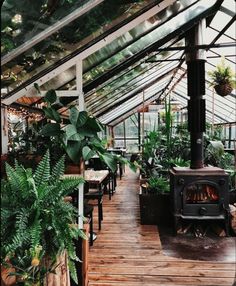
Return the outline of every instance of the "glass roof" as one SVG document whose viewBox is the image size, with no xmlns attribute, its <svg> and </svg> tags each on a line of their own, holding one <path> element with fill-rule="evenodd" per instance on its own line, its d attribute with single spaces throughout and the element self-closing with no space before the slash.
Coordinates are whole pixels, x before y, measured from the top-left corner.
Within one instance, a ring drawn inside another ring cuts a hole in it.
<svg viewBox="0 0 236 286">
<path fill-rule="evenodd" d="M 75 65 L 77 60 L 83 57 L 83 86 L 87 110 L 102 120 L 106 124 L 114 125 L 127 117 L 143 105 L 143 89 L 145 94 L 145 104 L 165 95 L 169 92 L 185 107 L 188 99 L 187 92 L 187 81 L 184 75 L 186 68 L 184 61 L 184 50 L 185 42 L 182 38 L 185 31 L 192 27 L 200 18 L 209 16 L 206 34 L 207 45 L 221 45 L 207 48 L 206 72 L 213 69 L 219 62 L 222 55 L 235 71 L 235 15 L 232 11 L 234 4 L 233 0 L 218 1 L 212 0 L 187 1 L 183 0 L 147 1 L 78 1 L 68 0 L 47 17 L 46 7 L 39 14 L 44 12 L 46 16 L 37 18 L 36 28 L 31 28 L 35 33 L 30 35 L 30 31 L 24 32 L 22 23 L 21 39 L 14 41 L 15 45 L 13 50 L 4 48 L 5 41 L 2 45 L 2 81 L 5 91 L 2 95 L 3 103 L 9 104 L 22 97 L 18 102 L 28 102 L 27 93 L 34 97 L 31 102 L 34 106 L 40 106 L 40 100 L 34 88 L 34 83 L 40 84 L 42 90 L 53 88 L 59 90 L 76 90 Z M 207 119 L 214 119 L 215 123 L 236 121 L 236 101 L 235 90 L 228 96 L 224 98 L 214 94 L 206 81 L 206 95 Z M 27 22 L 31 23 L 34 16 L 28 16 L 21 6 L 17 12 L 17 7 L 11 10 L 9 6 L 14 0 L 4 0 L 2 21 L 14 27 L 12 20 L 18 14 Z M 76 104 L 78 100 L 68 95 L 61 98 L 63 103 L 68 103 L 68 107 L 60 109 L 63 114 L 67 115 L 69 106 Z M 50 29 L 53 25 L 57 26 L 39 43 L 30 42 L 30 38 L 39 37 L 41 30 Z M 24 44 L 31 45 L 30 49 L 18 51 L 19 55 L 13 53 Z M 4 26 L 2 32 L 5 38 L 7 32 Z M 45 5 L 44 0 L 34 6 Z M 66 13 L 61 11 L 67 7 Z M 13 60 L 7 59 L 8 54 Z M 59 21 L 64 22 L 60 27 Z M 40 22 L 45 24 L 43 29 Z M 214 110 L 215 116 L 211 115 Z M 72 13 L 77 9 L 77 13 Z"/>
</svg>

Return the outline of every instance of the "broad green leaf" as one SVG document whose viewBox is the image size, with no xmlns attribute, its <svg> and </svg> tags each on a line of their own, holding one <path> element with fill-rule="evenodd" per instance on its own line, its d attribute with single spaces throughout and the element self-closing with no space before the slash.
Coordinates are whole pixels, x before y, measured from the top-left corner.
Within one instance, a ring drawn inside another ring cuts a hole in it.
<svg viewBox="0 0 236 286">
<path fill-rule="evenodd" d="M 87 146 L 85 146 L 84 148 L 83 146 L 82 152 L 83 158 L 84 160 L 88 160 L 94 156 L 95 154 L 96 153 Z"/>
<path fill-rule="evenodd" d="M 70 111 L 69 119 L 72 125 L 73 124 L 75 126 L 76 126 L 78 117 L 79 116 L 79 112 L 75 106 L 71 108 Z"/>
<path fill-rule="evenodd" d="M 77 128 L 80 127 L 86 128 L 87 123 L 86 125 L 86 123 L 88 119 L 88 113 L 86 111 L 82 111 L 80 112 L 79 113 L 79 114 L 76 125 Z"/>
<path fill-rule="evenodd" d="M 56 102 L 57 97 L 56 92 L 55 90 L 51 90 L 47 91 L 47 92 L 44 98 L 45 101 L 51 103 L 51 104 L 55 102 Z"/>
<path fill-rule="evenodd" d="M 59 112 L 54 109 L 52 109 L 52 113 L 55 121 L 58 123 L 62 122 L 61 121 L 61 118 L 59 113 L 57 113 Z"/>
<path fill-rule="evenodd" d="M 77 141 L 69 141 L 67 142 L 66 151 L 71 160 L 75 163 L 79 163 L 81 156 L 81 143 Z"/>
<path fill-rule="evenodd" d="M 96 118 L 92 117 L 88 117 L 86 124 L 86 127 L 90 130 L 95 132 L 99 132 L 103 131 L 104 127 L 103 126 Z"/>
<path fill-rule="evenodd" d="M 71 124 L 68 124 L 65 129 L 67 138 L 68 138 L 77 133 L 77 130 L 75 126 Z"/>
<path fill-rule="evenodd" d="M 57 111 L 50 107 L 43 107 L 43 112 L 44 110 L 45 116 L 49 119 L 50 119 L 54 120 L 59 123 L 61 122 L 60 114 Z"/>
<path fill-rule="evenodd" d="M 112 154 L 106 153 L 108 154 L 102 154 L 100 153 L 99 157 L 101 158 L 112 171 L 113 172 L 115 172 L 117 169 L 117 163 L 115 158 Z"/>
<path fill-rule="evenodd" d="M 59 136 L 60 134 L 60 124 L 58 123 L 48 123 L 44 126 L 43 127 L 41 131 L 41 134 L 45 136 Z"/>
</svg>

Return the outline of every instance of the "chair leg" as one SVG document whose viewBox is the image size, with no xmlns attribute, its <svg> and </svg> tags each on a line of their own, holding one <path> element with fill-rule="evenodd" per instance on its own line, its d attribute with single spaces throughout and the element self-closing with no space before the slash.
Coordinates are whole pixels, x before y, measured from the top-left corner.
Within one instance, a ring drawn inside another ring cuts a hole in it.
<svg viewBox="0 0 236 286">
<path fill-rule="evenodd" d="M 93 212 L 91 212 L 90 223 L 90 246 L 93 246 Z"/>
<path fill-rule="evenodd" d="M 99 226 L 99 230 L 101 230 L 101 222 L 103 219 L 103 213 L 102 204 L 102 200 L 99 200 L 98 203 L 98 218 Z"/>
</svg>

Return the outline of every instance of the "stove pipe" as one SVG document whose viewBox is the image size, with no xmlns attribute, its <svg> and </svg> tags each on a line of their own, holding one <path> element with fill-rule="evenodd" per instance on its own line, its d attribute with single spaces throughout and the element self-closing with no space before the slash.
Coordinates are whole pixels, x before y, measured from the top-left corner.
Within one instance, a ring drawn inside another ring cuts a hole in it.
<svg viewBox="0 0 236 286">
<path fill-rule="evenodd" d="M 188 131 L 190 132 L 191 150 L 191 159 L 190 168 L 193 169 L 204 168 L 204 157 L 203 153 L 204 147 L 203 136 L 203 132 L 205 132 L 206 119 L 205 112 L 205 99 L 202 98 L 205 94 L 205 50 L 195 49 L 196 45 L 200 45 L 204 44 L 203 36 L 205 28 L 205 19 L 203 19 L 186 34 L 186 46 L 190 48 L 186 53 L 187 73 L 188 91 L 188 95 L 190 98 L 188 101 Z M 191 46 L 193 48 L 191 51 Z"/>
</svg>

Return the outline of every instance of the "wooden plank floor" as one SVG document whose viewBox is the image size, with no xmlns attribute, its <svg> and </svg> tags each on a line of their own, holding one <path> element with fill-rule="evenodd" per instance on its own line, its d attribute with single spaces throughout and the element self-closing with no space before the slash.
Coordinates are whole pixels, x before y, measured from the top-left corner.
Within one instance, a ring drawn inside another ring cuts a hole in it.
<svg viewBox="0 0 236 286">
<path fill-rule="evenodd" d="M 89 286 L 149 286 L 165 285 L 172 286 L 181 285 L 202 286 L 230 286 L 234 285 L 236 267 L 234 263 L 228 262 L 209 262 L 186 260 L 171 257 L 163 255 L 159 236 L 157 226 L 144 226 L 140 225 L 139 213 L 138 190 L 138 175 L 127 169 L 121 181 L 117 180 L 118 184 L 116 192 L 110 202 L 107 195 L 104 196 L 104 218 L 101 231 L 97 231 L 97 210 L 94 211 L 95 217 L 94 227 L 98 237 L 94 244 L 90 249 L 89 256 Z"/>
</svg>

